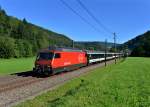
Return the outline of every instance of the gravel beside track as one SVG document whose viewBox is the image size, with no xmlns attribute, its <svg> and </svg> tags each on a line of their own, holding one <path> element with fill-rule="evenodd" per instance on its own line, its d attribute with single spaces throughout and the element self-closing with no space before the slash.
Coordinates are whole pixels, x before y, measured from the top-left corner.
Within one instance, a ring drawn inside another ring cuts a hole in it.
<svg viewBox="0 0 150 107">
<path fill-rule="evenodd" d="M 86 67 L 76 70 L 69 72 L 67 72 L 52 76 L 44 78 L 40 78 L 35 76 L 32 72 L 24 73 L 18 73 L 18 74 L 0 77 L 0 107 L 8 107 L 13 106 L 19 103 L 28 99 L 34 98 L 36 96 L 40 94 L 49 90 L 55 89 L 57 87 L 72 79 L 76 77 L 78 77 L 83 74 L 85 74 L 94 69 L 99 67 L 104 66 L 104 63 L 98 63 L 100 64 L 96 64 Z M 113 60 L 109 61 L 108 60 L 107 64 L 110 64 L 114 62 Z"/>
<path fill-rule="evenodd" d="M 8 75 L 6 76 L 0 76 L 0 85 L 8 82 L 19 78 L 18 76 L 14 75 Z M 20 76 L 20 78 L 21 78 L 21 77 Z"/>
</svg>

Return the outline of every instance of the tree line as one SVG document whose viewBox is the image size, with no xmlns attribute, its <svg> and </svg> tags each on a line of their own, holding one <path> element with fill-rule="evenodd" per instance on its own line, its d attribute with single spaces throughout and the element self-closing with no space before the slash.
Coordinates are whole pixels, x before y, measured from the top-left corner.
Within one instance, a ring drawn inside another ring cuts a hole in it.
<svg viewBox="0 0 150 107">
<path fill-rule="evenodd" d="M 0 58 L 9 58 L 13 57 L 17 58 L 22 57 L 27 57 L 34 56 L 40 49 L 47 48 L 50 46 L 55 46 L 53 45 L 62 46 L 70 47 L 72 44 L 72 43 L 71 39 L 70 39 L 64 35 L 56 33 L 40 27 L 32 24 L 27 21 L 26 19 L 20 20 L 11 16 L 8 16 L 4 10 L 0 8 Z"/>
<path fill-rule="evenodd" d="M 131 52 L 131 56 L 142 57 L 150 57 L 150 31 L 148 31 L 143 34 L 138 36 L 133 39 L 128 41 L 129 42 L 124 43 L 123 46 L 127 46 L 129 50 L 130 48 Z"/>
</svg>

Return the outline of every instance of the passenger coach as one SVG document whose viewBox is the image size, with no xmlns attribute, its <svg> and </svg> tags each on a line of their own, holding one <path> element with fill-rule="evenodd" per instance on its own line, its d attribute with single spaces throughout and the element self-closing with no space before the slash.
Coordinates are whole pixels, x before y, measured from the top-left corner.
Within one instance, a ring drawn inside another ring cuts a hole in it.
<svg viewBox="0 0 150 107">
<path fill-rule="evenodd" d="M 97 63 L 98 62 L 105 61 L 105 53 L 103 52 L 87 52 L 88 60 L 88 64 Z M 119 53 L 114 54 L 116 53 L 106 53 L 106 60 L 110 60 L 115 58 L 116 56 L 116 58 L 119 57 Z"/>
</svg>

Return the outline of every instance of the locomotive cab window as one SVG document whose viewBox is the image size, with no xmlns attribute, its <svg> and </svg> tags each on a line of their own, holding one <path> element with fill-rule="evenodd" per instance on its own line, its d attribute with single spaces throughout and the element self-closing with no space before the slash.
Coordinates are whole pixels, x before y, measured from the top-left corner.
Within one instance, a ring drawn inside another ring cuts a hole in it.
<svg viewBox="0 0 150 107">
<path fill-rule="evenodd" d="M 61 58 L 61 54 L 59 53 L 55 53 L 55 58 Z"/>
<path fill-rule="evenodd" d="M 38 54 L 37 59 L 38 60 L 52 60 L 53 56 L 53 53 L 49 52 L 42 52 Z"/>
</svg>

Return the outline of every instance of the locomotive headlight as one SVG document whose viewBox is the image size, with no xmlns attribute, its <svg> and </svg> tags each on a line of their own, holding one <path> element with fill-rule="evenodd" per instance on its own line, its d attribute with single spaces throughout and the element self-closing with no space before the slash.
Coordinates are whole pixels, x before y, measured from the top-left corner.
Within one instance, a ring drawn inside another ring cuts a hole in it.
<svg viewBox="0 0 150 107">
<path fill-rule="evenodd" d="M 51 68 L 49 67 L 52 67 L 48 65 L 47 67 Z"/>
<path fill-rule="evenodd" d="M 35 67 L 39 67 L 38 63 L 37 65 L 36 63 Z"/>
</svg>

